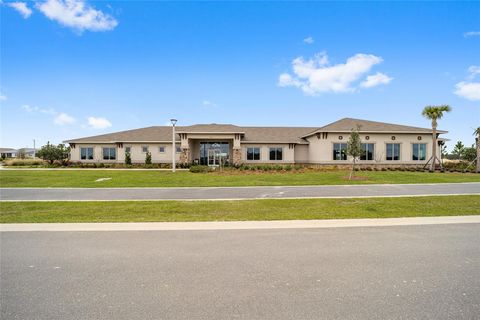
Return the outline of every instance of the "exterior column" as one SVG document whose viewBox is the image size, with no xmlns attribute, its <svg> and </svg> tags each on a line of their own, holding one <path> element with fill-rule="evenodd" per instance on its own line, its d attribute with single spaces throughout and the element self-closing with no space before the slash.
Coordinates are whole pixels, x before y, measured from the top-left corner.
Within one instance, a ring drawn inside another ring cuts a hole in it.
<svg viewBox="0 0 480 320">
<path fill-rule="evenodd" d="M 189 162 L 189 148 L 182 148 L 182 151 L 180 155 L 180 163 L 183 164 L 188 164 Z"/>
<path fill-rule="evenodd" d="M 242 163 L 242 161 L 241 148 L 233 148 L 233 157 L 232 161 L 235 166 L 243 164 Z"/>
<path fill-rule="evenodd" d="M 242 160 L 241 145 L 241 135 L 236 133 L 233 142 L 233 150 L 232 161 L 233 165 L 237 166 L 242 164 Z"/>
</svg>

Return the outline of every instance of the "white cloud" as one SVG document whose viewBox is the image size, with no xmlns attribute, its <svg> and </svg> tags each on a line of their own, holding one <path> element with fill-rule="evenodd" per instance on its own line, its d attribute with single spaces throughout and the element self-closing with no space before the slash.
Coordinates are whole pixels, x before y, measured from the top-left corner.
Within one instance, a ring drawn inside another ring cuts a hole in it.
<svg viewBox="0 0 480 320">
<path fill-rule="evenodd" d="M 480 66 L 473 65 L 468 68 L 469 75 L 467 78 L 470 80 L 458 82 L 455 86 L 456 90 L 453 92 L 457 95 L 468 100 L 475 101 L 480 100 L 480 82 L 474 82 L 473 80 L 480 72 Z"/>
<path fill-rule="evenodd" d="M 480 31 L 472 31 L 464 33 L 464 37 L 471 37 L 480 36 Z"/>
<path fill-rule="evenodd" d="M 59 113 L 59 114 L 55 116 L 54 121 L 55 124 L 63 126 L 64 125 L 70 125 L 76 122 L 75 118 L 72 117 L 65 113 Z"/>
<path fill-rule="evenodd" d="M 27 5 L 25 2 L 9 2 L 5 4 L 11 7 L 21 14 L 25 19 L 29 18 L 32 13 L 32 11 Z"/>
<path fill-rule="evenodd" d="M 117 20 L 112 16 L 94 8 L 87 4 L 85 0 L 47 0 L 37 4 L 36 7 L 47 17 L 52 20 L 56 21 L 62 25 L 72 28 L 80 33 L 85 30 L 92 31 L 106 31 L 114 29 L 118 24 Z"/>
<path fill-rule="evenodd" d="M 468 68 L 468 72 L 470 73 L 469 78 L 472 79 L 477 75 L 480 74 L 480 66 L 475 66 L 473 65 Z"/>
<path fill-rule="evenodd" d="M 284 73 L 279 76 L 278 85 L 283 87 L 290 86 L 298 87 L 305 93 L 309 95 L 330 92 L 336 93 L 353 92 L 357 90 L 357 81 L 372 69 L 373 66 L 382 62 L 383 58 L 369 54 L 357 54 L 347 59 L 345 63 L 330 65 L 326 52 L 322 52 L 307 61 L 302 56 L 292 60 L 293 76 L 288 73 Z M 382 76 L 387 77 L 386 75 L 382 74 Z M 374 76 L 378 78 L 378 74 Z"/>
<path fill-rule="evenodd" d="M 216 107 L 216 104 L 213 102 L 208 100 L 204 100 L 203 102 L 202 100 L 202 105 L 208 107 Z"/>
<path fill-rule="evenodd" d="M 472 101 L 476 101 L 480 100 L 480 82 L 467 82 L 463 81 L 461 82 L 460 82 L 455 85 L 456 89 L 455 94 L 459 96 Z"/>
<path fill-rule="evenodd" d="M 7 96 L 2 93 L 0 93 L 0 101 L 6 101 L 7 100 Z"/>
<path fill-rule="evenodd" d="M 310 36 L 304 39 L 303 40 L 304 43 L 309 44 L 313 44 L 314 42 L 314 41 L 313 37 Z"/>
<path fill-rule="evenodd" d="M 367 76 L 366 80 L 360 83 L 360 86 L 365 88 L 369 88 L 384 84 L 388 84 L 389 83 L 394 79 L 382 73 L 378 72 L 374 75 L 371 75 Z"/>
<path fill-rule="evenodd" d="M 94 129 L 103 129 L 108 128 L 112 126 L 111 122 L 105 118 L 101 117 L 88 117 L 88 126 Z"/>
<path fill-rule="evenodd" d="M 56 111 L 52 108 L 41 108 L 37 106 L 23 105 L 20 107 L 27 112 L 32 113 L 39 113 L 48 115 L 53 116 L 53 120 L 54 124 L 61 125 L 70 125 L 76 122 L 76 119 L 69 115 L 65 113 Z"/>
</svg>

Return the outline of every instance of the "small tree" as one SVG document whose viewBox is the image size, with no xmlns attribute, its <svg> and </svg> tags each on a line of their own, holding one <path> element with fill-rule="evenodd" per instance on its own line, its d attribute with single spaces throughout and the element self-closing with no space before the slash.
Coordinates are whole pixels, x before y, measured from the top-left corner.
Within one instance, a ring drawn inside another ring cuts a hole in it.
<svg viewBox="0 0 480 320">
<path fill-rule="evenodd" d="M 347 143 L 347 155 L 351 156 L 353 158 L 352 167 L 349 177 L 350 181 L 351 180 L 354 173 L 356 161 L 363 153 L 360 136 L 359 133 L 359 127 L 355 128 L 357 129 L 352 129 L 349 139 Z"/>
<path fill-rule="evenodd" d="M 130 165 L 132 164 L 130 152 L 125 152 L 125 163 L 126 165 Z"/>
<path fill-rule="evenodd" d="M 465 147 L 463 143 L 460 141 L 458 141 L 455 145 L 453 150 L 452 153 L 459 159 L 461 159 L 465 151 Z"/>
<path fill-rule="evenodd" d="M 147 165 L 151 165 L 152 163 L 151 154 L 148 150 L 148 152 L 146 152 L 145 163 Z"/>
<path fill-rule="evenodd" d="M 464 159 L 465 160 L 470 162 L 471 163 L 476 160 L 477 153 L 476 149 L 473 144 L 471 145 L 473 146 L 464 148 L 462 155 Z"/>
<path fill-rule="evenodd" d="M 64 144 L 60 144 L 56 146 L 47 142 L 47 145 L 42 146 L 40 150 L 38 151 L 36 155 L 40 158 L 47 161 L 51 164 L 53 164 L 55 160 L 56 161 L 62 161 L 62 164 L 64 164 L 66 159 L 68 158 L 70 150 L 70 148 L 65 146 Z"/>
</svg>

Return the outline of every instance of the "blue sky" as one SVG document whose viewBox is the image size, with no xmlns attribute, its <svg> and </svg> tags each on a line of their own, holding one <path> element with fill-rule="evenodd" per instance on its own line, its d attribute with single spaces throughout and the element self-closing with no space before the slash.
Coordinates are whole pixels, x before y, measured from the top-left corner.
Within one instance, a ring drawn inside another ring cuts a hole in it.
<svg viewBox="0 0 480 320">
<path fill-rule="evenodd" d="M 202 123 L 231 123 L 241 125 L 321 126 L 345 116 L 425 127 L 431 124 L 420 115 L 423 106 L 431 104 L 450 104 L 454 110 L 440 121 L 440 128 L 449 131 L 448 138 L 473 143 L 472 128 L 480 126 L 480 2 L 369 2 L 365 3 L 327 2 L 246 2 L 81 1 L 77 0 L 3 1 L 0 5 L 1 22 L 0 73 L 1 132 L 0 143 L 2 147 L 31 147 L 34 137 L 39 145 L 79 137 L 154 125 L 165 125 L 172 116 L 179 119 L 179 125 Z"/>
</svg>

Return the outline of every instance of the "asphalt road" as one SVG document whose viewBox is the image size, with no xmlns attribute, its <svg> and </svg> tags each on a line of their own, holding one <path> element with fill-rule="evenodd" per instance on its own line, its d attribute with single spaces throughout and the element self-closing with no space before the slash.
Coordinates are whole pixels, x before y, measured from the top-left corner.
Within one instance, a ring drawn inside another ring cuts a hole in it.
<svg viewBox="0 0 480 320">
<path fill-rule="evenodd" d="M 480 312 L 480 224 L 312 229 L 193 231 L 49 232 L 1 232 L 1 238 L 1 319 L 260 319 L 478 319 Z"/>
<path fill-rule="evenodd" d="M 0 200 L 7 200 L 11 201 L 20 200 L 140 200 L 188 200 L 211 199 L 253 199 L 276 198 L 317 198 L 350 197 L 395 196 L 429 195 L 464 194 L 480 194 L 480 183 L 450 183 L 446 184 L 401 184 L 379 185 L 348 185 L 326 186 L 286 186 L 264 187 L 226 187 L 188 188 L 0 188 Z"/>
</svg>

